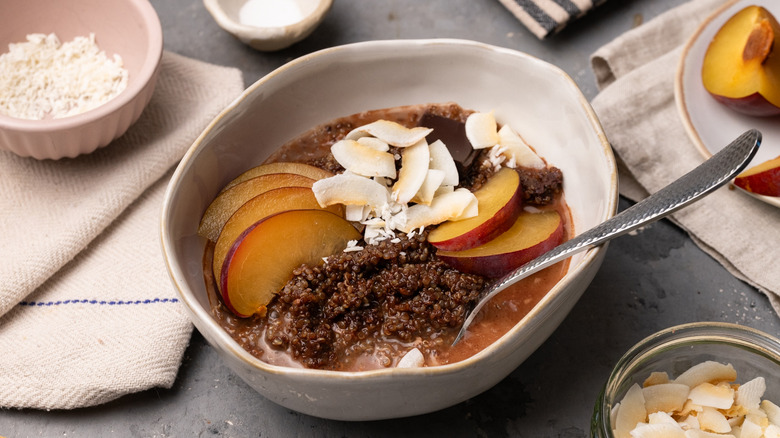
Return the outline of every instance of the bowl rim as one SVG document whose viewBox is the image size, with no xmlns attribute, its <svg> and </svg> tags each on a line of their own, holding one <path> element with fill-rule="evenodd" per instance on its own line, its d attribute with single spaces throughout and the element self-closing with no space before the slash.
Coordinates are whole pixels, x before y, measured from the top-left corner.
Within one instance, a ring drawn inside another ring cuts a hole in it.
<svg viewBox="0 0 780 438">
<path fill-rule="evenodd" d="M 288 37 L 291 38 L 302 31 L 315 25 L 322 19 L 332 6 L 333 0 L 316 0 L 317 4 L 314 9 L 299 21 L 285 25 L 277 26 L 255 26 L 242 23 L 231 18 L 225 11 L 221 4 L 223 0 L 203 0 L 203 4 L 218 24 L 228 32 L 239 35 L 251 35 L 252 38 L 262 40 L 274 40 Z M 243 3 L 250 0 L 242 0 Z"/>
<path fill-rule="evenodd" d="M 557 66 L 520 51 L 464 39 L 436 38 L 430 39 L 375 40 L 353 43 L 326 48 L 303 56 L 286 63 L 253 83 L 238 97 L 219 113 L 196 139 L 186 153 L 173 173 L 165 193 L 161 213 L 161 243 L 163 256 L 170 278 L 180 297 L 194 318 L 207 327 L 211 335 L 215 336 L 222 346 L 230 351 L 247 366 L 271 374 L 306 378 L 325 377 L 346 381 L 360 379 L 381 379 L 393 375 L 422 376 L 458 373 L 491 356 L 498 354 L 502 345 L 512 338 L 553 301 L 557 300 L 565 287 L 575 277 L 599 259 L 606 246 L 595 247 L 584 252 L 581 262 L 575 266 L 570 266 L 563 278 L 517 323 L 506 333 L 491 344 L 472 356 L 460 361 L 443 365 L 413 368 L 390 368 L 361 371 L 339 371 L 288 367 L 269 364 L 255 357 L 239 346 L 211 316 L 209 310 L 202 307 L 195 298 L 194 293 L 177 280 L 185 277 L 174 261 L 172 255 L 173 240 L 168 232 L 166 224 L 171 210 L 171 203 L 181 183 L 182 175 L 190 168 L 204 141 L 211 131 L 245 99 L 265 83 L 277 76 L 308 62 L 313 58 L 356 49 L 405 46 L 453 45 L 494 52 L 498 54 L 519 57 L 540 65 L 562 78 L 573 88 L 593 131 L 597 135 L 610 175 L 609 199 L 605 199 L 604 221 L 616 213 L 618 204 L 617 166 L 611 146 L 594 111 L 572 78 Z"/>
<path fill-rule="evenodd" d="M 141 68 L 136 75 L 136 79 L 129 83 L 126 89 L 110 100 L 94 108 L 79 114 L 56 119 L 35 120 L 18 118 L 0 114 L 0 129 L 5 129 L 35 133 L 48 133 L 85 125 L 102 119 L 128 105 L 143 91 L 154 77 L 159 67 L 163 52 L 163 35 L 161 23 L 154 7 L 146 0 L 128 0 L 137 10 L 147 32 L 148 38 L 148 44 L 144 47 L 145 53 Z"/>
</svg>

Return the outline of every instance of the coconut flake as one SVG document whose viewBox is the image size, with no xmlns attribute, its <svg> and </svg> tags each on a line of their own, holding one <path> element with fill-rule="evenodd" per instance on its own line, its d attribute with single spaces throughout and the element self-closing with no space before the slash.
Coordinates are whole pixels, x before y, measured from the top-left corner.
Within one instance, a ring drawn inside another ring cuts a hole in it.
<svg viewBox="0 0 780 438">
<path fill-rule="evenodd" d="M 387 188 L 373 180 L 348 172 L 336 175 L 316 181 L 312 187 L 315 197 L 322 207 L 335 204 L 369 206 L 373 209 L 379 209 L 388 202 L 388 192 Z"/>
<path fill-rule="evenodd" d="M 440 140 L 437 140 L 429 145 L 430 155 L 430 169 L 436 169 L 444 172 L 444 178 L 442 182 L 443 185 L 452 186 L 457 186 L 459 183 L 459 176 L 456 164 L 447 146 Z"/>
<path fill-rule="evenodd" d="M 621 406 L 617 413 L 615 421 L 615 434 L 617 438 L 629 438 L 631 430 L 635 428 L 638 423 L 643 423 L 647 418 L 647 412 L 645 408 L 645 402 L 642 389 L 638 384 L 633 384 L 629 389 L 621 402 Z"/>
<path fill-rule="evenodd" d="M 737 378 L 737 373 L 731 364 L 723 364 L 713 361 L 705 361 L 690 368 L 675 379 L 674 382 L 684 384 L 690 387 L 695 387 L 702 383 L 707 382 L 733 381 Z"/>
<path fill-rule="evenodd" d="M 546 167 L 544 160 L 536 154 L 534 150 L 508 125 L 504 125 L 498 132 L 499 144 L 503 148 L 502 152 L 508 159 L 513 161 L 514 167 L 518 166 L 538 169 L 542 169 Z"/>
<path fill-rule="evenodd" d="M 406 213 L 406 222 L 401 230 L 409 232 L 414 229 L 429 225 L 437 224 L 456 217 L 460 216 L 473 200 L 476 199 L 475 195 L 465 188 L 460 188 L 452 192 L 434 198 L 430 205 L 418 204 L 409 207 Z"/>
<path fill-rule="evenodd" d="M 395 122 L 384 120 L 379 120 L 374 122 L 355 128 L 346 135 L 346 139 L 355 140 L 368 135 L 378 138 L 392 146 L 401 147 L 409 147 L 414 145 L 431 133 L 433 129 L 422 127 L 407 128 Z"/>
<path fill-rule="evenodd" d="M 384 177 L 395 178 L 396 174 L 395 161 L 393 155 L 387 152 L 380 151 L 353 140 L 341 140 L 332 145 L 331 152 L 338 163 L 347 170 L 358 175 L 370 177 Z"/>
<path fill-rule="evenodd" d="M 466 136 L 474 149 L 482 149 L 492 147 L 499 143 L 499 139 L 497 129 L 497 125 L 493 111 L 486 113 L 475 112 L 469 115 L 465 123 L 465 130 Z"/>
<path fill-rule="evenodd" d="M 711 407 L 721 409 L 728 409 L 734 404 L 734 390 L 730 387 L 726 385 L 716 385 L 706 382 L 695 387 L 690 390 L 689 399 L 694 403 L 705 407 Z"/>
<path fill-rule="evenodd" d="M 398 173 L 398 178 L 392 189 L 392 197 L 393 201 L 402 204 L 408 203 L 420 189 L 428 173 L 430 154 L 427 142 L 423 138 L 414 145 L 403 150 L 401 160 L 402 162 L 400 171 Z"/>
<path fill-rule="evenodd" d="M 414 348 L 406 353 L 399 361 L 396 367 L 399 368 L 413 368 L 422 367 L 424 364 L 424 357 L 418 348 Z"/>
</svg>

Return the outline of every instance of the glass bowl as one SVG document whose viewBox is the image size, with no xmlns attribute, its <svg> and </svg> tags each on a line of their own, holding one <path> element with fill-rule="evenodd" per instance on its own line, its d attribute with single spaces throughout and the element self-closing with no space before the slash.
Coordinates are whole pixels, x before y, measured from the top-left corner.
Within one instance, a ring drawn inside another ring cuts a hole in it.
<svg viewBox="0 0 780 438">
<path fill-rule="evenodd" d="M 615 405 L 622 400 L 629 388 L 635 383 L 640 385 L 653 372 L 666 372 L 672 379 L 695 365 L 709 360 L 732 365 L 737 372 L 737 383 L 744 383 L 756 377 L 765 377 L 766 390 L 762 398 L 780 404 L 780 339 L 754 329 L 729 323 L 707 322 L 697 322 L 673 327 L 649 336 L 635 345 L 618 361 L 596 403 L 591 424 L 591 436 L 601 438 L 614 437 L 611 414 Z"/>
</svg>

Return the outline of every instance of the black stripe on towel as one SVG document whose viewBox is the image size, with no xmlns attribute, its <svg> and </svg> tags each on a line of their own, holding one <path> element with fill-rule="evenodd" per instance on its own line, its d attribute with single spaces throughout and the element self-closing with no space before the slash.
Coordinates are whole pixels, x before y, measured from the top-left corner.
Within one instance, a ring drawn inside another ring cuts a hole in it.
<svg viewBox="0 0 780 438">
<path fill-rule="evenodd" d="M 552 0 L 567 12 L 570 18 L 578 17 L 582 12 L 577 5 L 570 0 Z"/>
<path fill-rule="evenodd" d="M 546 33 L 549 33 L 555 30 L 559 24 L 542 10 L 533 0 L 515 0 L 519 6 L 525 10 L 533 19 L 545 29 Z"/>
</svg>

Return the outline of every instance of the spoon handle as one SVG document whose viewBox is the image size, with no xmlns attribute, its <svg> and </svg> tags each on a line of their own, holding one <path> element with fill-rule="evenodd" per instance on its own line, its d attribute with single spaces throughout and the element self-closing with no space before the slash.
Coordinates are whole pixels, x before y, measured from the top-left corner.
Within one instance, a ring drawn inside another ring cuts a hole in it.
<svg viewBox="0 0 780 438">
<path fill-rule="evenodd" d="M 476 315 L 487 302 L 500 291 L 522 279 L 578 252 L 598 245 L 662 218 L 694 202 L 725 184 L 744 169 L 755 154 L 761 142 L 761 132 L 751 128 L 722 150 L 700 165 L 667 186 L 599 225 L 571 239 L 518 268 L 493 283 L 468 316 L 452 345 L 459 342 Z"/>
</svg>

